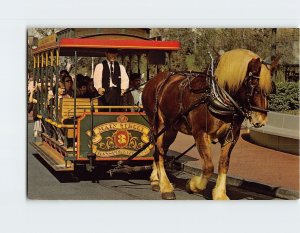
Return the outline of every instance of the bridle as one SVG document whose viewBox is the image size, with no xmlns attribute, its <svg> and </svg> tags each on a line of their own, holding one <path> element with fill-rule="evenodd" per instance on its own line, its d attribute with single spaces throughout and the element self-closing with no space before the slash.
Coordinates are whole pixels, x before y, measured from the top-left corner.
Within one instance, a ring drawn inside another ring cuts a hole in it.
<svg viewBox="0 0 300 233">
<path fill-rule="evenodd" d="M 250 72 L 250 75 L 245 79 L 244 84 L 246 88 L 247 92 L 246 93 L 247 97 L 247 101 L 246 105 L 247 105 L 248 112 L 254 111 L 264 113 L 266 114 L 269 110 L 257 106 L 253 106 L 251 103 L 251 99 L 255 97 L 253 96 L 257 93 L 264 96 L 265 99 L 268 96 L 265 91 L 261 90 L 260 86 L 259 88 L 259 83 L 260 77 L 252 74 Z M 253 84 L 253 80 L 257 80 L 256 84 Z"/>
</svg>

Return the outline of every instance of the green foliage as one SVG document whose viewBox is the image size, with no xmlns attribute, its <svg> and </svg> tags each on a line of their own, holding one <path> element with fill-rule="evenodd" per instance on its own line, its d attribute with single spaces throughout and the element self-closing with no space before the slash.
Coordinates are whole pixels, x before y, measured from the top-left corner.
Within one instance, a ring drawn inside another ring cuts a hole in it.
<svg viewBox="0 0 300 233">
<path fill-rule="evenodd" d="M 181 44 L 181 48 L 177 53 L 173 55 L 172 64 L 172 68 L 176 70 L 185 70 L 202 71 L 210 65 L 211 60 L 207 52 L 210 52 L 216 59 L 217 55 L 216 53 L 220 50 L 227 51 L 236 48 L 243 48 L 251 50 L 259 55 L 263 58 L 269 57 L 271 49 L 272 29 L 265 29 L 259 28 L 245 29 L 215 28 L 217 29 L 201 28 L 165 28 L 161 29 L 151 29 L 152 36 L 161 36 L 165 40 L 179 40 Z"/>
<path fill-rule="evenodd" d="M 276 94 L 271 94 L 270 96 L 269 107 L 271 111 L 282 112 L 288 112 L 294 110 L 299 110 L 299 83 L 287 82 L 278 82 L 280 83 L 276 83 Z"/>
</svg>

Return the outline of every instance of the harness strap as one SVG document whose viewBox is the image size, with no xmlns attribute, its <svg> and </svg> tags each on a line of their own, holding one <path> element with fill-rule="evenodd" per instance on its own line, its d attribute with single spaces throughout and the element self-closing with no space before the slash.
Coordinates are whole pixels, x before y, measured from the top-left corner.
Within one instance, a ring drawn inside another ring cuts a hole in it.
<svg viewBox="0 0 300 233">
<path fill-rule="evenodd" d="M 234 114 L 236 110 L 235 109 L 229 100 L 225 95 L 222 91 L 220 87 L 217 83 L 215 79 L 212 77 L 211 76 L 209 81 L 210 85 L 210 99 L 208 107 L 210 111 L 211 111 L 219 115 L 232 115 Z"/>
<path fill-rule="evenodd" d="M 183 76 L 187 79 L 182 80 L 182 81 L 179 85 L 180 94 L 180 98 L 179 105 L 180 105 L 179 110 L 180 113 L 184 112 L 183 100 L 183 96 L 184 90 L 187 86 L 189 83 L 190 85 L 190 76 L 184 75 Z M 184 123 L 186 126 L 188 131 L 191 132 L 192 129 L 190 125 L 186 116 L 187 115 L 182 115 L 183 121 L 184 119 Z"/>
<path fill-rule="evenodd" d="M 224 89 L 220 87 L 221 92 L 225 93 L 224 94 L 229 100 L 237 111 L 238 114 L 244 117 L 247 117 L 247 115 L 233 99 Z"/>
<path fill-rule="evenodd" d="M 158 96 L 161 90 L 166 83 L 169 79 L 170 77 L 174 75 L 173 71 L 172 73 L 171 71 L 169 74 L 158 86 L 155 97 L 155 103 L 153 111 L 153 114 L 154 118 L 153 116 L 152 126 L 156 125 L 155 124 L 156 119 L 158 110 Z"/>
<path fill-rule="evenodd" d="M 269 110 L 254 106 L 250 105 L 250 110 L 254 110 L 254 111 L 266 113 L 270 111 Z"/>
</svg>

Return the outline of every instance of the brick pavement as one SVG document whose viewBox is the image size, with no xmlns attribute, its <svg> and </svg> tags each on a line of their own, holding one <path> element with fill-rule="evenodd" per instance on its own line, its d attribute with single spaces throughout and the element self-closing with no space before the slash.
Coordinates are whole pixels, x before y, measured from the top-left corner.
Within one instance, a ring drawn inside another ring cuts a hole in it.
<svg viewBox="0 0 300 233">
<path fill-rule="evenodd" d="M 299 190 L 299 156 L 277 151 L 259 146 L 252 143 L 248 140 L 248 135 L 246 130 L 242 130 L 240 138 L 232 152 L 228 176 L 234 177 L 265 184 L 295 190 Z M 179 133 L 175 141 L 171 146 L 170 149 L 176 151 L 183 152 L 194 143 L 193 137 Z M 217 173 L 218 161 L 220 150 L 220 145 L 217 144 L 212 146 L 212 155 L 215 168 L 214 172 Z M 186 154 L 194 159 L 199 159 L 199 155 L 195 147 Z M 194 164 L 200 168 L 202 162 L 196 161 Z"/>
</svg>

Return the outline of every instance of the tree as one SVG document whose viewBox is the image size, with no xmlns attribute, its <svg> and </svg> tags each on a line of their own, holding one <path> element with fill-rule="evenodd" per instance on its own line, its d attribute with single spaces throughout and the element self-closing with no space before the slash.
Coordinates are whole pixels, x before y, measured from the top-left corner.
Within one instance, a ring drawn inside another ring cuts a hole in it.
<svg viewBox="0 0 300 233">
<path fill-rule="evenodd" d="M 186 70 L 191 68 L 198 71 L 205 69 L 210 63 L 210 58 L 208 55 L 208 51 L 216 55 L 214 51 L 222 50 L 227 51 L 236 48 L 243 48 L 248 49 L 259 55 L 262 59 L 270 58 L 271 54 L 272 36 L 272 29 L 258 28 L 242 28 L 238 29 L 226 28 L 209 29 L 197 28 L 186 28 L 172 29 L 165 28 L 161 29 L 152 29 L 151 33 L 154 36 L 161 36 L 163 40 L 179 40 L 181 43 L 181 49 L 175 55 L 173 61 L 173 66 L 177 70 Z M 299 29 L 288 29 L 279 34 L 277 41 L 277 50 L 285 61 L 290 59 L 288 59 L 293 53 L 293 47 L 292 43 L 295 41 L 299 41 Z M 284 29 L 278 29 L 279 32 Z"/>
</svg>

